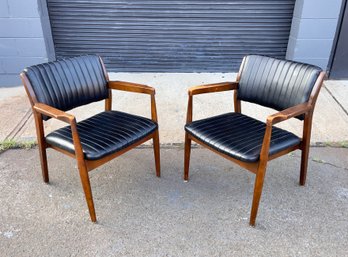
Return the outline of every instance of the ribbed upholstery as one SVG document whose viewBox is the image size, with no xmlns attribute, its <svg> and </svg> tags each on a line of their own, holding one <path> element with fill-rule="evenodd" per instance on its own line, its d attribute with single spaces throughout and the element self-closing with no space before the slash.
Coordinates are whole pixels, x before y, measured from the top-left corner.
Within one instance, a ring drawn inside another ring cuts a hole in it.
<svg viewBox="0 0 348 257">
<path fill-rule="evenodd" d="M 32 86 L 38 102 L 44 103 L 64 111 L 72 109 L 79 106 L 104 99 L 108 97 L 108 91 L 106 81 L 100 61 L 98 57 L 99 56 L 90 55 L 86 56 L 83 56 L 71 58 L 49 63 L 41 64 L 29 67 L 24 70 Z M 43 118 L 47 120 L 48 116 Z"/>
<path fill-rule="evenodd" d="M 266 126 L 263 122 L 257 120 L 239 113 L 229 113 L 204 119 L 195 121 L 185 126 L 185 130 L 190 134 L 202 141 L 213 148 L 221 152 L 244 162 L 255 162 L 259 160 L 264 135 Z M 292 146 L 299 144 L 300 140 L 296 135 L 276 127 L 273 127 L 269 155 L 274 154 Z"/>
<path fill-rule="evenodd" d="M 117 111 L 107 111 L 77 123 L 77 127 L 85 158 L 89 160 L 96 160 L 123 149 L 150 134 L 157 129 L 157 124 L 151 120 L 146 118 Z M 75 152 L 72 138 L 70 126 L 68 126 L 57 130 L 47 135 L 46 138 L 47 143 L 58 147 L 73 153 Z"/>
<path fill-rule="evenodd" d="M 244 68 L 241 73 L 241 78 L 239 84 L 238 95 L 238 99 L 258 104 L 278 110 L 282 110 L 308 101 L 313 87 L 321 71 L 321 68 L 315 66 L 291 61 L 277 59 L 263 56 L 251 55 L 246 57 Z M 303 119 L 303 115 L 297 118 Z"/>
</svg>

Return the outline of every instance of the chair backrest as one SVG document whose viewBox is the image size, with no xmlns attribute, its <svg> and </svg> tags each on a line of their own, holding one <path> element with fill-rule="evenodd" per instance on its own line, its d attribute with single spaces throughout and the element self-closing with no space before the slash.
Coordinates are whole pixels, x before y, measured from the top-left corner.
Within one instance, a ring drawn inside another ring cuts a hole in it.
<svg viewBox="0 0 348 257">
<path fill-rule="evenodd" d="M 64 111 L 72 109 L 76 107 L 107 98 L 108 94 L 107 81 L 105 77 L 103 67 L 101 61 L 98 56 L 90 55 L 82 56 L 36 65 L 26 68 L 24 72 L 28 79 L 38 102 L 49 105 Z M 47 117 L 42 117 L 46 120 L 50 118 Z"/>
<path fill-rule="evenodd" d="M 316 81 L 319 75 L 322 70 L 319 67 L 307 64 L 292 61 L 284 60 L 263 56 L 253 55 L 245 56 L 244 64 L 240 73 L 240 77 L 238 93 L 237 92 L 238 99 L 250 102 L 255 103 L 281 111 L 285 109 L 308 101 Z M 297 118 L 303 119 L 303 115 Z"/>
</svg>

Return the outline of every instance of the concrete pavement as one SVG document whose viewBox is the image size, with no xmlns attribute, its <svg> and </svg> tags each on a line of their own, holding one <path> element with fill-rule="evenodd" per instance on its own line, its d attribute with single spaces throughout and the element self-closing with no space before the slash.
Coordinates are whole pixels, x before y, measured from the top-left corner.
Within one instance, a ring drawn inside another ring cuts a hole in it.
<svg viewBox="0 0 348 257">
<path fill-rule="evenodd" d="M 110 79 L 121 80 L 147 84 L 156 88 L 156 97 L 159 119 L 161 144 L 168 144 L 182 143 L 184 138 L 184 127 L 187 104 L 187 88 L 194 85 L 235 80 L 236 73 L 218 73 L 214 74 L 208 73 L 193 74 L 177 73 L 110 73 Z M 321 142 L 339 142 L 348 140 L 348 81 L 327 81 L 319 96 L 314 118 L 312 137 L 312 143 Z M 28 100 L 22 87 L 8 89 L 0 87 L 0 141 L 6 139 L 14 139 L 18 141 L 35 140 L 35 127 L 31 114 Z M 233 110 L 233 94 L 228 92 L 205 95 L 194 97 L 194 120 Z M 145 116 L 150 117 L 150 100 L 148 96 L 138 94 L 114 91 L 113 108 Z M 275 111 L 247 103 L 242 103 L 242 112 L 262 120 Z M 103 102 L 99 102 L 70 111 L 77 116 L 77 120 L 81 120 L 103 110 Z M 301 135 L 301 122 L 294 119 L 278 125 Z M 48 132 L 65 124 L 58 121 L 51 120 L 45 123 L 46 131 Z"/>
<path fill-rule="evenodd" d="M 153 153 L 151 148 L 133 150 L 90 173 L 98 221 L 96 225 L 90 221 L 75 161 L 52 150 L 48 151 L 50 177 L 51 181 L 48 185 L 42 182 L 37 149 L 27 150 L 9 150 L 0 155 L 0 256 L 157 256 L 203 257 L 226 256 L 316 256 L 347 256 L 348 242 L 348 149 L 324 147 L 311 148 L 307 183 L 305 187 L 298 186 L 300 157 L 298 152 L 272 161 L 268 167 L 256 228 L 248 226 L 253 187 L 254 175 L 207 150 L 198 148 L 193 149 L 192 154 L 190 183 L 182 182 L 183 150 L 178 148 L 161 148 L 162 178 L 155 177 Z"/>
</svg>

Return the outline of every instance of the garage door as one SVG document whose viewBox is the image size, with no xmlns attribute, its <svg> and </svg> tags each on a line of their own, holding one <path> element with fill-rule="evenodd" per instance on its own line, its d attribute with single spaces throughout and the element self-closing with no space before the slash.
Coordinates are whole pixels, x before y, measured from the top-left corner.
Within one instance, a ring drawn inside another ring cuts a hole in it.
<svg viewBox="0 0 348 257">
<path fill-rule="evenodd" d="M 154 0 L 47 0 L 56 57 L 59 58 L 93 53 L 103 56 L 108 70 L 119 72 L 224 72 L 237 71 L 242 57 L 246 54 L 254 53 L 283 58 L 285 56 L 290 30 L 295 0 L 242 0 L 238 1 L 200 0 L 174 1 Z"/>
</svg>

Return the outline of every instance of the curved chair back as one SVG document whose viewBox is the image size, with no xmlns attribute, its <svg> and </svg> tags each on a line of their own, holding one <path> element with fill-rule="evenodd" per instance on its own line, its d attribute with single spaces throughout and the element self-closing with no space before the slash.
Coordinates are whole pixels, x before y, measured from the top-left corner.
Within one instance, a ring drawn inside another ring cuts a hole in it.
<svg viewBox="0 0 348 257">
<path fill-rule="evenodd" d="M 105 99 L 108 97 L 107 79 L 106 79 L 103 66 L 99 57 L 95 55 L 88 55 L 71 58 L 69 58 L 53 62 L 41 64 L 29 67 L 24 70 L 24 73 L 29 81 L 33 91 L 31 97 L 35 97 L 35 101 L 49 105 L 61 110 L 65 111 L 93 102 Z M 43 115 L 43 120 L 47 120 L 50 118 Z"/>
<path fill-rule="evenodd" d="M 319 75 L 322 70 L 319 67 L 292 61 L 284 60 L 263 56 L 253 55 L 245 56 L 243 67 L 241 69 L 238 93 L 237 98 L 241 100 L 258 104 L 275 109 L 280 111 L 293 106 L 307 102 L 309 100 L 312 90 Z M 299 116 L 298 118 L 302 120 L 304 116 Z"/>
</svg>

